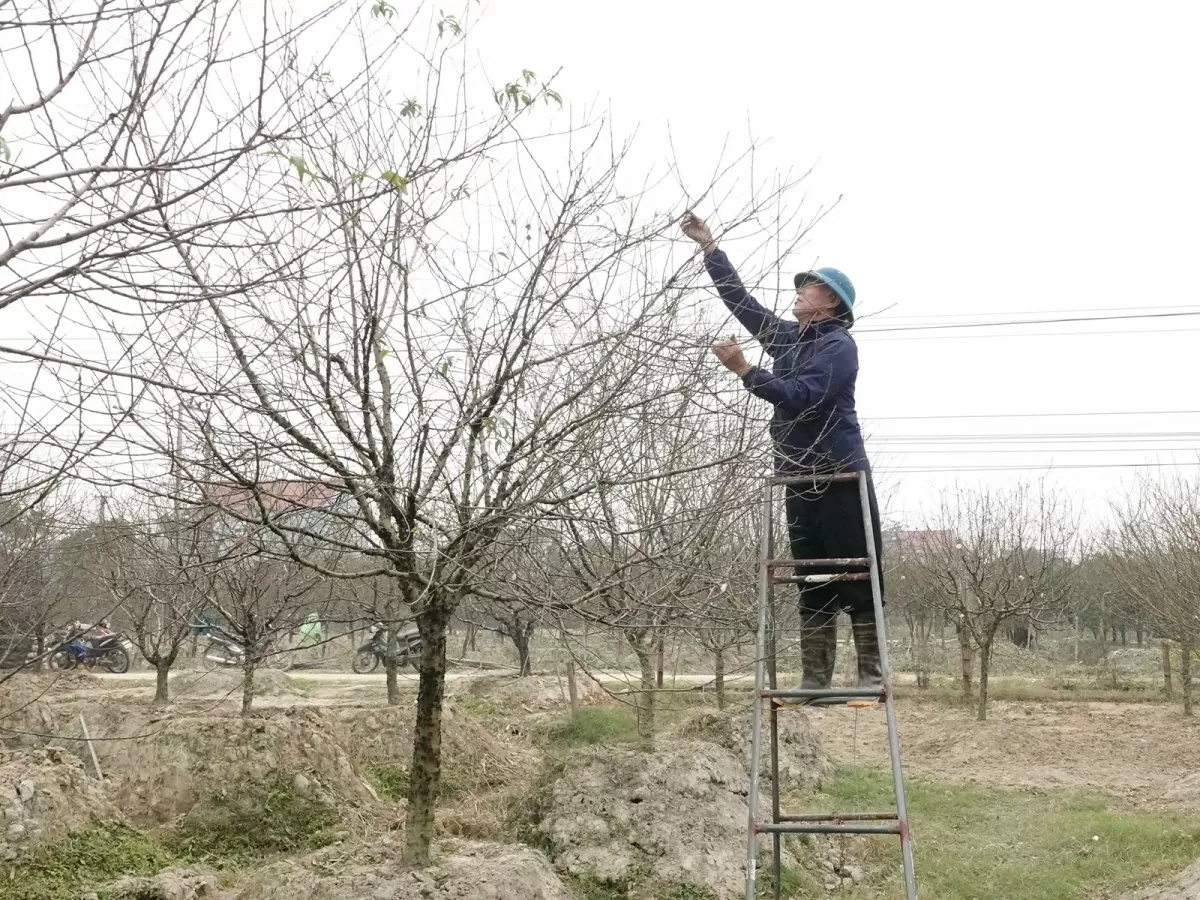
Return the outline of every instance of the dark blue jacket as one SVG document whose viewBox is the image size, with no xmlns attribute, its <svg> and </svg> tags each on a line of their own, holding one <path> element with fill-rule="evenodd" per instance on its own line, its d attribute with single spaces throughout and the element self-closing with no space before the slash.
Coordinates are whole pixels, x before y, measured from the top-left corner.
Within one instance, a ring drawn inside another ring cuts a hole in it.
<svg viewBox="0 0 1200 900">
<path fill-rule="evenodd" d="M 758 340 L 773 359 L 771 372 L 754 366 L 742 379 L 751 393 L 775 406 L 770 431 L 775 446 L 777 470 L 785 473 L 841 470 L 870 471 L 855 408 L 855 385 L 858 372 L 857 347 L 845 325 L 837 320 L 824 320 L 802 328 L 797 322 L 784 320 L 764 308 L 746 290 L 728 257 L 719 249 L 706 258 L 706 267 L 724 303 L 738 320 Z"/>
</svg>

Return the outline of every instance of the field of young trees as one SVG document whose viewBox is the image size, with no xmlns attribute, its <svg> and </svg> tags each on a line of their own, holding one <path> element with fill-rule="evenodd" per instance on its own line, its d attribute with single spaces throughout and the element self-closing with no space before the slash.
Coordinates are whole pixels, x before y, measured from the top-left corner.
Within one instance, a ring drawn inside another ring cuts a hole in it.
<svg viewBox="0 0 1200 900">
<path fill-rule="evenodd" d="M 692 821 L 725 869 L 738 868 L 747 681 L 754 660 L 758 481 L 770 465 L 762 413 L 711 361 L 708 346 L 722 316 L 678 217 L 695 204 L 719 209 L 720 230 L 758 248 L 742 267 L 748 282 L 770 279 L 824 215 L 803 205 L 803 178 L 758 170 L 754 144 L 731 145 L 705 184 L 685 183 L 671 157 L 649 172 L 605 114 L 562 94 L 553 73 L 481 66 L 471 41 L 475 13 L 391 4 L 98 3 L 0 4 L 0 44 L 15 99 L 0 95 L 0 363 L 0 769 L 9 794 L 0 897 L 340 897 L 366 882 L 379 898 L 446 896 L 494 876 L 498 897 L 736 897 L 739 873 L 699 868 L 663 835 Z M 1147 478 L 1086 529 L 1071 497 L 1048 482 L 965 485 L 929 499 L 924 515 L 891 524 L 885 544 L 890 625 L 902 717 L 912 710 L 919 773 L 939 778 L 931 733 L 992 716 L 1019 730 L 1012 703 L 1148 703 L 1161 736 L 1192 714 L 1191 662 L 1200 641 L 1200 484 L 1186 474 Z M 848 804 L 877 788 L 842 726 L 798 713 L 794 788 Z M 1131 888 L 1200 856 L 1195 831 L 1175 815 L 1136 808 L 1126 875 L 1104 864 L 1077 883 Z M 862 847 L 795 847 L 792 896 L 829 889 L 872 898 L 890 885 L 887 867 Z M 634 781 L 657 774 L 617 821 L 597 807 L 607 785 Z M 1118 831 L 1124 814 L 1074 798 L 1062 814 Z M 778 608 L 786 671 L 796 667 L 792 601 Z M 925 801 L 932 833 L 954 834 L 930 780 Z M 962 896 L 936 861 L 946 846 L 931 840 L 928 858 L 945 897 Z M 1008 794 L 994 803 L 1015 833 L 1023 808 Z M 98 624 L 126 641 L 88 656 Z M 1173 758 L 1162 770 L 1186 782 L 1187 767 Z M 371 675 L 349 672 L 360 648 Z"/>
</svg>

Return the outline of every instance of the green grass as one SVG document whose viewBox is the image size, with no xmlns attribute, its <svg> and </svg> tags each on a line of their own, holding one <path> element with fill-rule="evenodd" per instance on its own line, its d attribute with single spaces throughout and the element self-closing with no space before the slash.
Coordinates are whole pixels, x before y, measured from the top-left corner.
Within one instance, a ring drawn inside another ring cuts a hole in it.
<svg viewBox="0 0 1200 900">
<path fill-rule="evenodd" d="M 1103 890 L 1117 893 L 1181 871 L 1200 854 L 1200 822 L 1180 815 L 1134 811 L 1117 807 L 1111 799 L 1095 792 L 1002 789 L 959 785 L 942 785 L 911 778 L 906 785 L 913 832 L 918 880 L 923 895 L 944 900 L 1086 900 Z M 831 781 L 822 800 L 839 810 L 886 809 L 893 803 L 889 776 L 846 770 Z M 847 900 L 880 900 L 901 895 L 897 845 L 881 837 L 867 842 L 869 875 L 863 884 L 838 893 Z"/>
<path fill-rule="evenodd" d="M 293 788 L 290 779 L 282 775 L 269 782 L 243 784 L 230 791 L 221 791 L 208 795 L 185 815 L 167 845 L 179 855 L 189 860 L 210 862 L 220 865 L 238 865 L 279 853 L 298 853 L 321 847 L 340 839 L 340 819 L 335 809 L 322 798 L 298 794 Z"/>
<path fill-rule="evenodd" d="M 364 772 L 382 800 L 397 801 L 407 798 L 410 786 L 410 779 L 408 770 L 400 764 L 389 762 L 375 762 L 364 765 Z"/>
<path fill-rule="evenodd" d="M 636 712 L 633 708 L 623 705 L 583 707 L 570 717 L 552 725 L 546 734 L 552 746 L 564 749 L 599 745 L 608 746 L 638 743 Z"/>
<path fill-rule="evenodd" d="M 1166 699 L 1160 686 L 1145 682 L 1120 682 L 1117 687 L 1099 685 L 1090 680 L 1053 677 L 1034 681 L 1024 679 L 996 680 L 989 683 L 989 700 L 1016 702 L 1114 702 L 1125 703 L 1164 703 Z M 961 687 L 958 682 L 946 679 L 935 680 L 928 689 L 920 689 L 908 684 L 899 685 L 897 695 L 900 699 L 917 701 L 926 700 L 954 704 L 962 703 Z"/>
<path fill-rule="evenodd" d="M 143 833 L 124 825 L 108 824 L 70 835 L 56 843 L 42 846 L 15 861 L 9 871 L 0 876 L 0 900 L 77 900 L 82 892 L 95 889 L 124 875 L 149 876 L 173 864 L 175 860 L 163 846 Z"/>
</svg>

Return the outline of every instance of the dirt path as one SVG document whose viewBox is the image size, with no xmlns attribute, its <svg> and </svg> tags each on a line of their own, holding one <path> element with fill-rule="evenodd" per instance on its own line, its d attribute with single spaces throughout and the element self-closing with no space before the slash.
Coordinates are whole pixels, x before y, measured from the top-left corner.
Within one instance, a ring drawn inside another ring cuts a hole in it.
<svg viewBox="0 0 1200 900">
<path fill-rule="evenodd" d="M 1200 766 L 1195 749 L 1200 741 L 1200 722 L 1184 719 L 1178 707 L 1164 704 L 1072 703 L 993 703 L 987 722 L 978 723 L 970 710 L 938 703 L 900 702 L 897 711 L 906 773 L 999 785 L 1050 787 L 1094 787 L 1115 793 L 1136 804 L 1200 810 Z M 886 728 L 882 709 L 864 710 L 826 709 L 809 712 L 822 734 L 830 755 L 840 762 L 887 767 Z"/>
</svg>

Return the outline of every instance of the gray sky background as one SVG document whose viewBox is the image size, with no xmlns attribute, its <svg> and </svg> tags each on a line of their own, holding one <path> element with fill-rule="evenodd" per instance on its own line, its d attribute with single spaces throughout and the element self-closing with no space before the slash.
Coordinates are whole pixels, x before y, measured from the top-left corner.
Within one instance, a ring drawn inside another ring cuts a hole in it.
<svg viewBox="0 0 1200 900">
<path fill-rule="evenodd" d="M 1163 471 L 1195 465 L 1200 452 L 1200 293 L 1192 270 L 1200 235 L 1200 130 L 1195 110 L 1200 71 L 1200 7 L 1183 3 L 1019 2 L 996 6 L 946 2 L 680 2 L 493 0 L 469 5 L 470 49 L 496 85 L 528 67 L 543 76 L 562 69 L 557 85 L 576 119 L 587 109 L 609 116 L 618 135 L 637 134 L 629 166 L 631 187 L 673 155 L 686 182 L 703 191 L 724 147 L 760 142 L 758 178 L 771 169 L 807 171 L 803 194 L 810 213 L 833 205 L 780 276 L 819 264 L 846 270 L 859 290 L 859 408 L 891 517 L 917 525 L 919 510 L 948 485 L 1041 477 L 1072 492 L 1094 520 L 1132 483 L 1140 465 Z M 726 244 L 735 262 L 752 269 L 742 248 L 736 236 Z M 696 212 L 721 224 L 721 209 L 700 204 Z M 766 305 L 789 304 L 791 296 L 765 292 Z M 19 382 L 28 372 L 9 363 L 4 374 Z M 394 83 L 402 92 L 411 73 L 397 70 Z M 296 0 L 302 11 L 321 0 Z"/>
<path fill-rule="evenodd" d="M 528 0 L 494 0 L 477 22 L 475 47 L 491 71 L 527 66 L 541 74 L 562 66 L 560 88 L 569 101 L 607 106 L 619 131 L 637 130 L 639 153 L 662 156 L 670 134 L 681 167 L 701 184 L 727 136 L 743 146 L 750 136 L 767 143 L 759 162 L 800 171 L 816 166 L 806 183 L 812 209 L 843 199 L 815 229 L 793 268 L 835 264 L 855 280 L 861 308 L 859 406 L 895 515 L 913 514 L 941 485 L 1047 476 L 1097 513 L 1133 480 L 1137 464 L 1194 464 L 1200 447 L 1200 294 L 1193 271 L 1200 230 L 1200 134 L 1195 113 L 1200 73 L 1200 9 L 1184 3 L 943 3 L 745 2 L 736 4 L 614 1 L 600 5 Z M 1110 316 L 1135 318 L 947 329 L 930 326 Z M 719 220 L 720 210 L 697 208 Z"/>
</svg>

